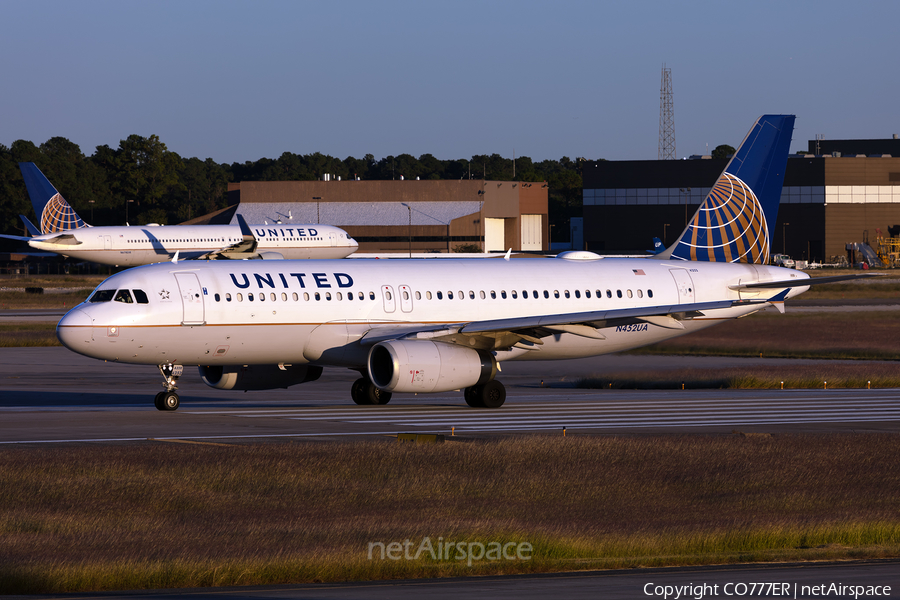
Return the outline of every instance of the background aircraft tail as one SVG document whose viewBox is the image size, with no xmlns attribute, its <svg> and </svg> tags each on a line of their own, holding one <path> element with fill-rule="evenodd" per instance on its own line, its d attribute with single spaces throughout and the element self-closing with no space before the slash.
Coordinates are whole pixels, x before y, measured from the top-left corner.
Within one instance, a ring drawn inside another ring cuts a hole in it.
<svg viewBox="0 0 900 600">
<path fill-rule="evenodd" d="M 768 262 L 770 243 L 777 216 L 789 148 L 795 119 L 795 115 L 763 115 L 756 122 L 677 241 L 655 258 L 718 262 L 740 262 L 764 264 Z"/>
<path fill-rule="evenodd" d="M 87 226 L 84 222 L 37 167 L 33 162 L 18 163 L 23 177 L 39 223 L 41 234 L 53 233 L 75 229 Z"/>
</svg>

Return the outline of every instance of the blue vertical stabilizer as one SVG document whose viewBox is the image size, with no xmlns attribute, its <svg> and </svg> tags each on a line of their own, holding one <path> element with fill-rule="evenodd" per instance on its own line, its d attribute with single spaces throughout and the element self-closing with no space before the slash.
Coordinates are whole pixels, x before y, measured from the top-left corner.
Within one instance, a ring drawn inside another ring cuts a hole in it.
<svg viewBox="0 0 900 600">
<path fill-rule="evenodd" d="M 742 262 L 763 264 L 768 262 L 770 244 L 779 206 L 790 143 L 795 119 L 794 115 L 764 115 L 758 119 L 675 244 L 659 254 L 656 258 L 718 262 Z"/>
<path fill-rule="evenodd" d="M 41 234 L 60 232 L 85 227 L 85 223 L 59 193 L 33 162 L 24 162 L 19 164 L 29 196 L 32 202 L 39 225 Z"/>
</svg>

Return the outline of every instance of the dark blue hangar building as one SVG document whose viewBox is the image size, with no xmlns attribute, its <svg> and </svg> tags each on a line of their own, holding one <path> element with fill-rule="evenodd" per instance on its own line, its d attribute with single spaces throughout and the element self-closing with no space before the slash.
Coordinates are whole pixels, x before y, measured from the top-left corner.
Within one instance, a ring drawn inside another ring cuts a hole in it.
<svg viewBox="0 0 900 600">
<path fill-rule="evenodd" d="M 773 230 L 772 253 L 786 253 L 794 258 L 828 262 L 835 256 L 846 256 L 845 244 L 849 242 L 875 241 L 877 236 L 890 237 L 889 228 L 900 225 L 900 139 L 895 135 L 893 139 L 861 140 L 810 140 L 808 152 L 793 154 L 788 160 L 778 218 Z M 654 161 L 586 161 L 583 167 L 583 203 L 585 249 L 606 254 L 626 254 L 645 253 L 652 245 L 652 237 L 659 237 L 667 246 L 675 240 L 707 194 L 727 163 L 727 159 L 715 159 L 705 156 L 682 160 Z"/>
</svg>

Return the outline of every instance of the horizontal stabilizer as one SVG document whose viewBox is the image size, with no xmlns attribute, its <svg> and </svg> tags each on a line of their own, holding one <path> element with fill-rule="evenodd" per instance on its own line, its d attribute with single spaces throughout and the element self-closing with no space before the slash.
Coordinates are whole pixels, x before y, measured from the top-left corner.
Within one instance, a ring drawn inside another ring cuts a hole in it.
<svg viewBox="0 0 900 600">
<path fill-rule="evenodd" d="M 32 238 L 31 237 L 19 236 L 4 234 L 0 234 L 0 238 L 9 239 L 27 242 L 32 240 Z"/>
</svg>

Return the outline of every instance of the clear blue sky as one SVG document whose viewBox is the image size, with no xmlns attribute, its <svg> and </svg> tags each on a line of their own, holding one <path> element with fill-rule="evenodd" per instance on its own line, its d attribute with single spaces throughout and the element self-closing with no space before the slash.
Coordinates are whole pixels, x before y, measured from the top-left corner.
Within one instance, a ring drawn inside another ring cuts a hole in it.
<svg viewBox="0 0 900 600">
<path fill-rule="evenodd" d="M 39 144 L 54 136 L 65 136 L 90 156 L 98 145 L 116 146 L 130 134 L 155 135 L 179 155 L 228 163 L 319 151 L 339 158 L 430 153 L 441 159 L 468 158 L 475 154 L 527 155 L 533 158 L 657 159 L 660 81 L 663 62 L 673 71 L 677 155 L 700 154 L 720 144 L 738 145 L 756 117 L 768 112 L 797 114 L 792 150 L 804 149 L 817 133 L 829 138 L 887 138 L 900 131 L 900 80 L 896 49 L 900 3 L 892 1 L 740 2 L 579 2 L 277 1 L 97 1 L 0 0 L 0 114 L 0 145 L 23 139 Z"/>
</svg>

